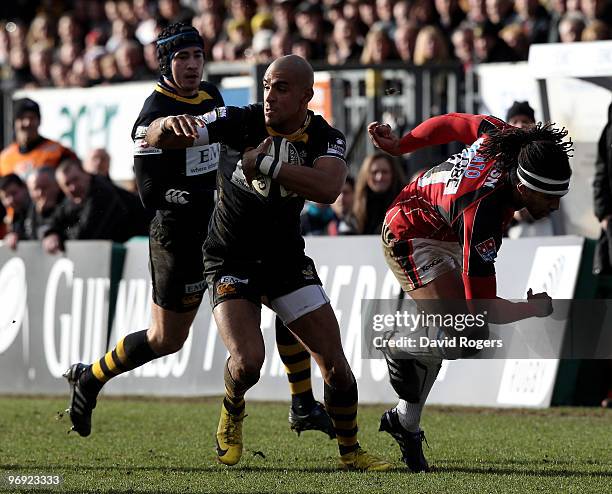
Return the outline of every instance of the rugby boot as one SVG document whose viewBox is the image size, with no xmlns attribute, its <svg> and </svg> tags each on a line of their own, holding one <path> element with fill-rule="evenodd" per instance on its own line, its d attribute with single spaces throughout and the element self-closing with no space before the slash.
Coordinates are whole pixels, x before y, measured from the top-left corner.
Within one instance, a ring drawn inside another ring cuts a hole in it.
<svg viewBox="0 0 612 494">
<path fill-rule="evenodd" d="M 379 430 L 390 434 L 399 445 L 402 455 L 402 460 L 412 472 L 429 472 L 430 468 L 423 452 L 422 442 L 426 441 L 424 431 L 420 430 L 417 432 L 410 432 L 406 430 L 401 426 L 397 412 L 394 408 L 384 412 L 381 418 Z"/>
<path fill-rule="evenodd" d="M 234 415 L 229 413 L 223 403 L 216 436 L 216 445 L 217 457 L 220 462 L 226 465 L 231 466 L 237 464 L 241 457 L 243 448 L 242 437 L 242 426 L 245 415 L 244 411 L 239 415 Z"/>
<path fill-rule="evenodd" d="M 317 430 L 323 432 L 328 435 L 330 439 L 334 439 L 336 436 L 332 421 L 324 407 L 320 402 L 315 402 L 315 405 L 310 412 L 304 415 L 301 415 L 294 411 L 293 407 L 290 407 L 288 420 L 292 431 L 295 431 L 299 436 L 301 432 L 308 430 Z"/>
<path fill-rule="evenodd" d="M 386 471 L 392 468 L 393 465 L 391 463 L 365 451 L 360 446 L 356 450 L 340 456 L 340 461 L 341 469 L 352 471 Z"/>
<path fill-rule="evenodd" d="M 69 408 L 65 410 L 69 414 L 72 424 L 70 431 L 76 431 L 80 436 L 85 437 L 90 435 L 91 431 L 91 418 L 92 412 L 96 405 L 96 398 L 91 396 L 84 392 L 79 382 L 79 378 L 83 372 L 88 366 L 81 363 L 77 363 L 70 366 L 68 370 L 63 375 L 67 380 L 69 384 L 71 393 L 70 396 L 70 403 Z"/>
</svg>

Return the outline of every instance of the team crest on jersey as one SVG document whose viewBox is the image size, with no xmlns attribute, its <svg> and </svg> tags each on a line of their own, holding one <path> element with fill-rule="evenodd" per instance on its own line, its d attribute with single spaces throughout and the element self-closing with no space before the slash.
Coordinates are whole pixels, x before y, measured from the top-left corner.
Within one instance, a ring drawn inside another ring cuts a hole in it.
<svg viewBox="0 0 612 494">
<path fill-rule="evenodd" d="M 221 277 L 218 281 L 216 287 L 216 291 L 219 296 L 227 295 L 236 293 L 238 289 L 238 284 L 248 284 L 249 280 L 248 279 L 242 279 L 232 276 L 227 275 Z"/>
<path fill-rule="evenodd" d="M 342 156 L 343 158 L 346 150 L 346 146 L 345 141 L 339 138 L 338 138 L 333 142 L 329 142 L 328 145 L 327 153 Z"/>
<path fill-rule="evenodd" d="M 495 241 L 492 237 L 484 241 L 476 245 L 475 244 L 475 249 L 481 257 L 485 262 L 494 262 L 497 256 L 497 251 Z"/>
<path fill-rule="evenodd" d="M 311 265 L 307 265 L 302 271 L 302 275 L 304 276 L 304 279 L 308 279 L 309 280 L 314 279 L 315 275 L 313 267 Z"/>
</svg>

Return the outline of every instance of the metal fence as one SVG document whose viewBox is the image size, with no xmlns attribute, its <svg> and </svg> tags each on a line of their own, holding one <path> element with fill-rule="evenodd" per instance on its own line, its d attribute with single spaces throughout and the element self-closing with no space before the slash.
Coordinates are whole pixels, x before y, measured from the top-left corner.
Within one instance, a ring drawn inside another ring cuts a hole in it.
<svg viewBox="0 0 612 494">
<path fill-rule="evenodd" d="M 446 64 L 417 67 L 395 62 L 383 65 L 347 65 L 341 66 L 315 65 L 315 71 L 327 72 L 330 76 L 333 125 L 346 134 L 348 149 L 348 159 L 352 174 L 356 174 L 364 158 L 372 149 L 367 136 L 367 123 L 376 120 L 388 122 L 402 134 L 430 116 L 457 111 L 472 113 L 476 111 L 477 95 L 474 72 L 465 72 L 460 64 Z M 204 78 L 220 86 L 230 77 L 246 76 L 250 83 L 250 101 L 263 101 L 263 89 L 261 81 L 267 65 L 255 65 L 244 62 L 215 62 L 206 64 Z M 433 163 L 454 151 L 452 147 L 438 147 L 414 153 L 406 161 L 406 171 L 411 174 L 418 169 Z M 0 124 L 0 136 L 4 138 L 3 147 L 13 138 L 12 109 L 12 98 L 13 90 L 8 84 L 1 88 L 0 106 L 3 110 L 3 118 Z"/>
</svg>

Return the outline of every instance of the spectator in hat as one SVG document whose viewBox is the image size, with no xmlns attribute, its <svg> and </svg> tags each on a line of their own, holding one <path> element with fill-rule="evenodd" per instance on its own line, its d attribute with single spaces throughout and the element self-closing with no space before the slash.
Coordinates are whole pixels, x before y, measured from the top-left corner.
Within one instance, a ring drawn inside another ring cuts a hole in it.
<svg viewBox="0 0 612 494">
<path fill-rule="evenodd" d="M 41 120 L 39 104 L 27 97 L 14 101 L 13 107 L 15 140 L 0 153 L 0 177 L 14 173 L 24 178 L 31 170 L 44 166 L 56 167 L 65 158 L 77 158 L 73 151 L 65 147 L 58 142 L 45 138 L 38 133 Z"/>
</svg>

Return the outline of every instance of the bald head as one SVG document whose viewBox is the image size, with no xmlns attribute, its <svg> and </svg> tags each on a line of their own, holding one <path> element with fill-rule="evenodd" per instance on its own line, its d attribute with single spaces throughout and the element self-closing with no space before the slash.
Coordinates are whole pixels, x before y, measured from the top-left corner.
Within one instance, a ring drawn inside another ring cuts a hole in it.
<svg viewBox="0 0 612 494">
<path fill-rule="evenodd" d="M 263 78 L 264 94 L 264 113 L 266 125 L 282 134 L 290 134 L 299 129 L 304 123 L 307 117 L 308 105 L 314 94 L 313 90 L 314 78 L 313 69 L 307 61 L 297 55 L 288 55 L 276 59 L 268 68 Z"/>
<path fill-rule="evenodd" d="M 273 62 L 271 63 L 266 72 L 266 74 L 274 72 L 281 72 L 288 75 L 292 75 L 293 82 L 299 83 L 304 87 L 311 88 L 314 83 L 314 73 L 312 67 L 306 60 L 299 56 L 291 54 L 278 58 Z"/>
</svg>

